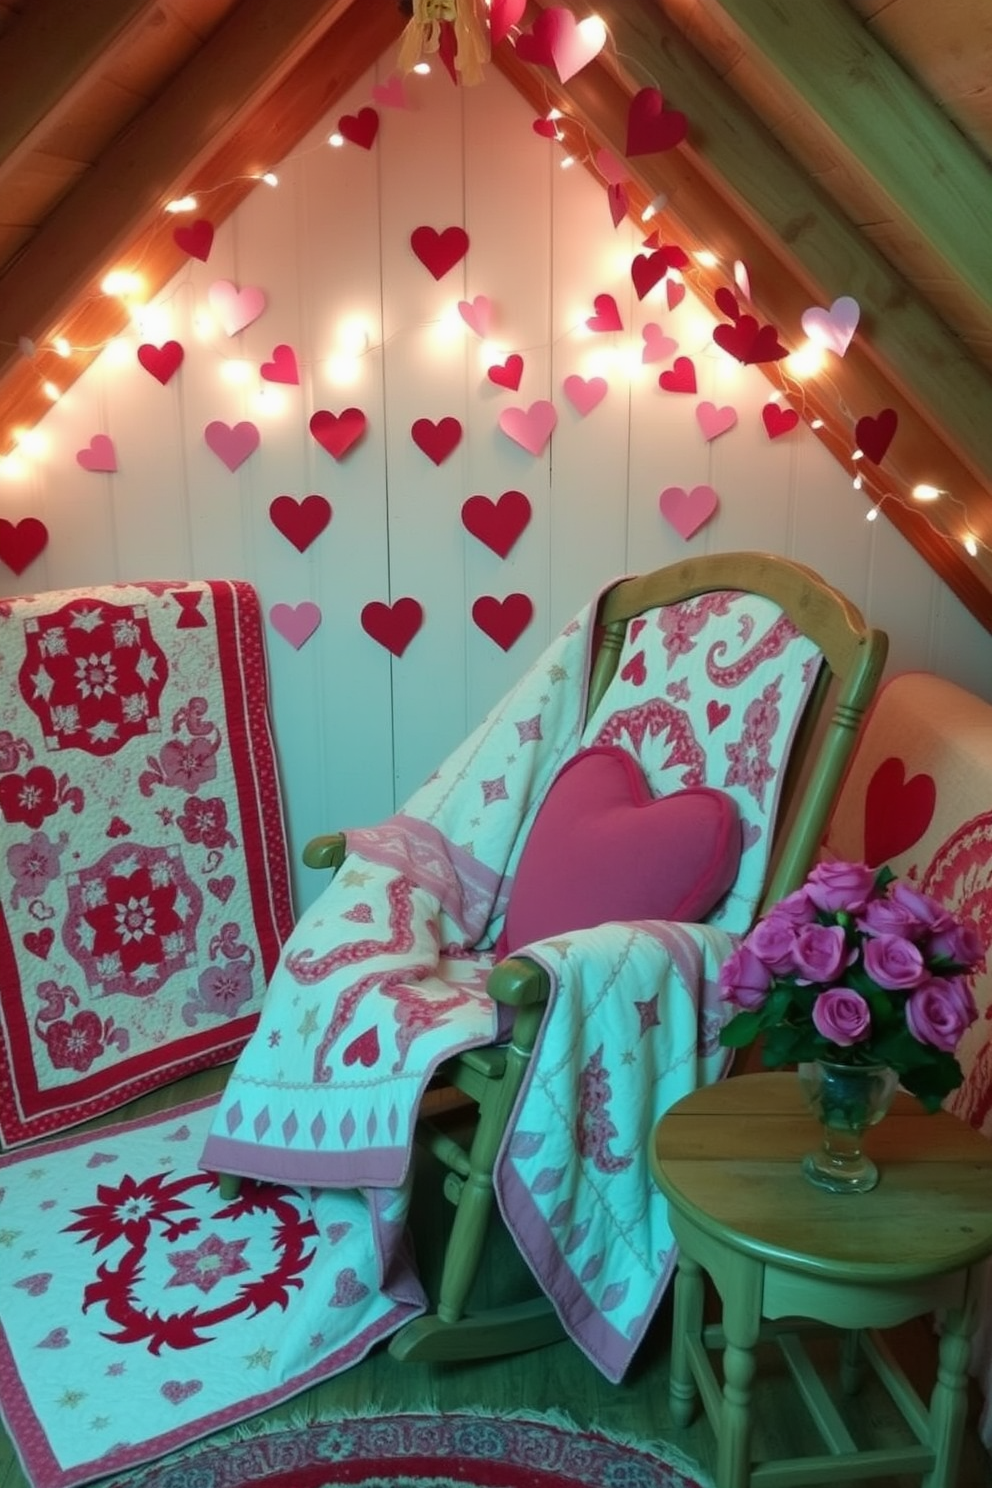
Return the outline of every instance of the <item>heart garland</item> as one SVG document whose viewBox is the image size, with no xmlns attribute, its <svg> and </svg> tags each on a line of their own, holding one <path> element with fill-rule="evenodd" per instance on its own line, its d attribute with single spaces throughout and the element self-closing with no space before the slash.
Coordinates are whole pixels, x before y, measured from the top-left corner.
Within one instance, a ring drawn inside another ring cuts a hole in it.
<svg viewBox="0 0 992 1488">
<path fill-rule="evenodd" d="M 313 634 L 321 623 L 322 613 L 318 605 L 309 601 L 304 601 L 294 606 L 286 603 L 278 603 L 272 606 L 269 612 L 270 621 L 273 627 L 294 649 L 299 650 Z"/>
<path fill-rule="evenodd" d="M 231 338 L 260 317 L 267 305 L 267 298 L 263 289 L 253 286 L 246 286 L 240 289 L 231 281 L 219 280 L 209 287 L 208 300 L 212 311 L 226 334 Z"/>
<path fill-rule="evenodd" d="M 796 410 L 789 408 L 784 408 L 774 402 L 768 402 L 762 409 L 762 420 L 769 439 L 776 439 L 792 431 L 799 424 L 799 416 Z"/>
<path fill-rule="evenodd" d="M 112 441 L 107 435 L 99 433 L 92 436 L 88 446 L 76 451 L 76 462 L 86 471 L 96 473 L 115 473 L 118 468 L 115 449 Z"/>
<path fill-rule="evenodd" d="M 532 455 L 540 455 L 551 437 L 557 423 L 557 411 L 549 400 L 536 400 L 526 409 L 515 407 L 504 410 L 499 417 L 498 426 L 505 435 Z"/>
<path fill-rule="evenodd" d="M 697 383 L 695 365 L 689 357 L 679 356 L 675 360 L 672 368 L 661 373 L 658 380 L 662 390 L 667 392 L 695 394 L 697 390 Z"/>
<path fill-rule="evenodd" d="M 188 255 L 204 262 L 209 258 L 215 231 L 212 223 L 205 219 L 197 219 L 191 224 L 177 227 L 173 233 L 174 240 L 179 248 Z"/>
<path fill-rule="evenodd" d="M 616 301 L 612 295 L 604 293 L 595 296 L 594 303 L 595 314 L 586 320 L 586 325 L 589 330 L 596 333 L 618 332 L 623 330 L 623 323 Z"/>
<path fill-rule="evenodd" d="M 876 417 L 864 416 L 858 419 L 855 426 L 855 435 L 858 446 L 868 460 L 878 465 L 883 460 L 894 437 L 898 424 L 898 416 L 895 410 L 885 407 Z"/>
<path fill-rule="evenodd" d="M 244 420 L 231 427 L 223 421 L 216 420 L 209 423 L 204 430 L 205 443 L 221 460 L 232 473 L 260 446 L 260 434 L 256 424 Z"/>
<path fill-rule="evenodd" d="M 271 360 L 260 364 L 260 375 L 263 380 L 274 383 L 298 385 L 300 380 L 297 359 L 293 348 L 286 344 L 279 344 L 274 347 Z"/>
<path fill-rule="evenodd" d="M 172 339 L 159 346 L 147 343 L 139 345 L 137 352 L 138 363 L 162 384 L 166 385 L 182 363 L 184 356 L 184 350 L 181 344 Z"/>
<path fill-rule="evenodd" d="M 513 353 L 507 357 L 504 363 L 490 366 L 487 372 L 488 379 L 496 385 L 516 392 L 519 388 L 524 368 L 523 358 L 519 354 Z"/>
<path fill-rule="evenodd" d="M 685 115 L 673 109 L 666 109 L 662 95 L 656 87 L 644 87 L 634 97 L 629 105 L 625 154 L 629 157 L 670 150 L 680 144 L 687 135 L 687 121 Z"/>
<path fill-rule="evenodd" d="M 379 115 L 374 108 L 366 106 L 360 109 L 356 115 L 346 114 L 338 120 L 338 131 L 345 140 L 369 151 L 377 136 L 379 125 Z"/>
</svg>

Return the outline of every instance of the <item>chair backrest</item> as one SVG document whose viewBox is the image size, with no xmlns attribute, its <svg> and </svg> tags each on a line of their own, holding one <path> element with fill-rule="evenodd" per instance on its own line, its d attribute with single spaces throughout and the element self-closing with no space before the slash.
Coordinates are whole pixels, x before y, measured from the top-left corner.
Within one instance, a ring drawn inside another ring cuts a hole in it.
<svg viewBox="0 0 992 1488">
<path fill-rule="evenodd" d="M 598 610 L 598 643 L 590 680 L 586 718 L 592 717 L 613 681 L 631 622 L 649 611 L 717 592 L 752 594 L 770 600 L 823 657 L 793 740 L 781 789 L 767 873 L 756 909 L 759 913 L 801 883 L 813 861 L 867 706 L 879 685 L 888 647 L 885 633 L 867 624 L 857 608 L 813 570 L 783 557 L 759 552 L 738 552 L 692 558 L 654 572 L 621 581 L 604 594 Z"/>
</svg>

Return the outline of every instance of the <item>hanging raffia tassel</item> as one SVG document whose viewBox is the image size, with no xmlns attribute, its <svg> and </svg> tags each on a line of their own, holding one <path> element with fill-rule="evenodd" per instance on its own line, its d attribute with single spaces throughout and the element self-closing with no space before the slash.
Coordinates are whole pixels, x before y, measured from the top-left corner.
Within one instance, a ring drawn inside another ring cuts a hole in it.
<svg viewBox="0 0 992 1488">
<path fill-rule="evenodd" d="M 490 56 L 488 27 L 484 19 L 482 0 L 413 0 L 413 15 L 403 32 L 397 64 L 400 73 L 410 72 L 423 54 L 437 52 L 441 43 L 442 27 L 446 24 L 453 26 L 455 37 L 455 65 L 461 80 L 466 86 L 482 82 L 484 64 Z"/>
</svg>

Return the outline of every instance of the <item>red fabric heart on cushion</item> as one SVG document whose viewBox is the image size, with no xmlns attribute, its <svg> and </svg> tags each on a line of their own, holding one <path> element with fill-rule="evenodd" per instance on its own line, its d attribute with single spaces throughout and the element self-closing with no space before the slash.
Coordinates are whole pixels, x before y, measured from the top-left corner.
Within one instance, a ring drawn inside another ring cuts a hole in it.
<svg viewBox="0 0 992 1488">
<path fill-rule="evenodd" d="M 635 759 L 618 746 L 594 746 L 578 752 L 557 775 L 538 811 L 524 847 L 511 888 L 503 933 L 495 950 L 502 957 L 532 942 L 613 921 L 652 919 L 698 922 L 712 910 L 736 879 L 741 851 L 741 833 L 737 805 L 726 793 L 707 787 L 691 788 L 654 798 Z"/>
<path fill-rule="evenodd" d="M 880 763 L 867 784 L 864 811 L 864 844 L 865 860 L 869 866 L 876 867 L 906 852 L 923 837 L 932 820 L 936 802 L 936 785 L 932 776 L 922 772 L 908 778 L 904 761 L 892 755 Z"/>
</svg>

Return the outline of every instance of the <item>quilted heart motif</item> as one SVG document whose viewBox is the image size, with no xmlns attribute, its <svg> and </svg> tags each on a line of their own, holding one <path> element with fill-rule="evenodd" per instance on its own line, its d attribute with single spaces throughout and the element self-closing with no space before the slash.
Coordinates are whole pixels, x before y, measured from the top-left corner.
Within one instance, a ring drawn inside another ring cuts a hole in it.
<svg viewBox="0 0 992 1488">
<path fill-rule="evenodd" d="M 625 155 L 629 157 L 673 149 L 685 139 L 687 132 L 687 123 L 685 115 L 673 109 L 666 109 L 662 95 L 656 87 L 644 87 L 634 97 L 629 106 Z"/>
<path fill-rule="evenodd" d="M 167 384 L 178 369 L 184 358 L 184 350 L 181 344 L 172 339 L 159 346 L 149 343 L 142 343 L 137 350 L 137 357 L 139 364 L 163 385 Z"/>
<path fill-rule="evenodd" d="M 469 236 L 461 226 L 450 226 L 439 232 L 431 226 L 424 225 L 416 228 L 411 234 L 410 241 L 413 252 L 438 281 L 466 255 L 469 245 Z"/>
<path fill-rule="evenodd" d="M 188 1141 L 191 1135 L 191 1128 L 184 1123 L 178 1127 L 168 1135 L 164 1137 L 165 1141 L 178 1143 Z"/>
<path fill-rule="evenodd" d="M 169 1380 L 162 1384 L 160 1391 L 161 1395 L 170 1403 L 177 1406 L 202 1390 L 203 1386 L 202 1381 L 198 1380 L 181 1381 Z"/>
<path fill-rule="evenodd" d="M 530 31 L 524 31 L 516 39 L 515 50 L 519 59 L 532 65 L 554 67 L 553 46 L 560 22 L 561 8 L 550 8 L 541 12 L 535 21 Z"/>
<path fill-rule="evenodd" d="M 215 877 L 207 879 L 207 891 L 222 904 L 226 903 L 235 889 L 236 884 L 233 875 L 225 875 L 219 878 Z"/>
<path fill-rule="evenodd" d="M 23 943 L 26 950 L 41 959 L 46 961 L 54 941 L 54 932 L 49 926 L 37 932 L 31 931 L 25 933 L 23 937 Z"/>
<path fill-rule="evenodd" d="M 642 328 L 642 336 L 644 344 L 642 351 L 642 363 L 647 364 L 654 362 L 666 360 L 678 350 L 678 342 L 665 334 L 660 326 L 655 323 L 649 323 Z"/>
<path fill-rule="evenodd" d="M 379 601 L 371 601 L 363 607 L 360 618 L 362 627 L 368 635 L 397 657 L 401 657 L 423 624 L 423 608 L 417 600 L 407 596 L 397 600 L 390 605 Z"/>
<path fill-rule="evenodd" d="M 349 910 L 342 913 L 342 918 L 355 923 L 370 924 L 373 920 L 373 913 L 370 905 L 363 902 L 354 905 Z"/>
<path fill-rule="evenodd" d="M 91 437 L 89 445 L 76 452 L 76 462 L 85 470 L 95 473 L 113 473 L 118 469 L 114 444 L 106 434 L 96 434 Z"/>
<path fill-rule="evenodd" d="M 540 455 L 550 438 L 557 423 L 557 412 L 551 402 L 546 400 L 536 400 L 528 409 L 512 408 L 502 411 L 498 421 L 500 429 L 509 438 L 533 455 Z"/>
<path fill-rule="evenodd" d="M 328 1305 L 339 1308 L 356 1305 L 369 1295 L 369 1289 L 359 1278 L 354 1268 L 346 1267 L 336 1277 L 334 1291 Z"/>
<path fill-rule="evenodd" d="M 111 819 L 106 831 L 106 835 L 111 838 L 119 838 L 130 834 L 133 829 L 126 821 L 118 815 L 114 815 Z"/>
<path fill-rule="evenodd" d="M 620 676 L 622 680 L 630 682 L 637 687 L 643 685 L 647 674 L 644 650 L 640 650 L 627 661 L 621 670 Z"/>
<path fill-rule="evenodd" d="M 260 375 L 263 380 L 275 383 L 298 385 L 300 380 L 297 359 L 293 348 L 287 344 L 279 344 L 274 347 L 271 360 L 262 363 L 260 367 Z"/>
<path fill-rule="evenodd" d="M 801 317 L 801 324 L 809 339 L 823 348 L 843 357 L 851 342 L 860 319 L 860 306 L 856 300 L 848 296 L 842 296 L 834 301 L 828 310 L 817 306 L 805 310 Z"/>
<path fill-rule="evenodd" d="M 730 716 L 730 705 L 726 703 L 719 703 L 712 699 L 707 702 L 706 711 L 708 726 L 711 733 L 724 722 Z"/>
<path fill-rule="evenodd" d="M 712 441 L 735 426 L 738 421 L 737 411 L 730 405 L 718 409 L 712 402 L 704 401 L 697 405 L 695 412 L 697 421 L 706 441 Z"/>
<path fill-rule="evenodd" d="M 489 11 L 490 40 L 493 48 L 506 38 L 512 29 L 520 20 L 526 7 L 526 0 L 491 0 Z"/>
<path fill-rule="evenodd" d="M 173 238 L 179 248 L 188 255 L 204 262 L 208 260 L 214 238 L 214 228 L 212 223 L 205 219 L 197 219 L 191 224 L 179 226 L 173 231 Z"/>
<path fill-rule="evenodd" d="M 514 391 L 519 389 L 524 366 L 523 359 L 520 355 L 515 353 L 508 356 L 503 364 L 495 364 L 487 369 L 487 377 L 496 385 Z"/>
<path fill-rule="evenodd" d="M 565 378 L 563 385 L 563 392 L 581 416 L 586 416 L 605 398 L 609 385 L 603 377 L 594 377 L 587 380 L 575 373 Z"/>
<path fill-rule="evenodd" d="M 688 541 L 715 513 L 719 505 L 716 491 L 710 485 L 697 485 L 690 490 L 677 486 L 666 488 L 659 497 L 659 507 L 662 515 L 684 540 Z"/>
<path fill-rule="evenodd" d="M 674 310 L 684 299 L 686 292 L 685 284 L 680 280 L 667 279 L 665 282 L 667 306 L 670 311 Z"/>
<path fill-rule="evenodd" d="M 516 490 L 510 490 L 502 493 L 495 503 L 486 495 L 474 495 L 464 502 L 461 511 L 461 520 L 466 530 L 481 541 L 501 558 L 506 558 L 530 520 L 532 512 L 531 503 L 525 494 Z"/>
<path fill-rule="evenodd" d="M 486 595 L 475 600 L 471 609 L 472 618 L 477 627 L 505 651 L 509 650 L 526 628 L 533 616 L 533 603 L 527 595 L 513 592 L 502 600 Z"/>
<path fill-rule="evenodd" d="M 20 575 L 43 552 L 48 540 L 48 529 L 38 518 L 26 517 L 15 523 L 5 518 L 0 518 L 0 561 L 16 575 Z"/>
<path fill-rule="evenodd" d="M 300 501 L 289 495 L 280 495 L 271 502 L 269 509 L 270 520 L 275 528 L 302 553 L 310 546 L 331 521 L 333 508 L 324 496 L 312 493 Z"/>
<path fill-rule="evenodd" d="M 220 420 L 210 421 L 204 431 L 204 441 L 232 473 L 260 446 L 260 434 L 256 425 L 249 421 L 243 421 L 231 426 Z"/>
<path fill-rule="evenodd" d="M 485 338 L 488 334 L 491 322 L 492 306 L 490 299 L 484 295 L 476 295 L 472 301 L 459 300 L 457 307 L 461 318 L 470 329 L 481 338 Z"/>
<path fill-rule="evenodd" d="M 697 390 L 697 383 L 694 363 L 689 357 L 681 356 L 676 358 L 672 368 L 661 373 L 658 380 L 662 390 L 669 392 L 694 394 Z"/>
<path fill-rule="evenodd" d="M 778 438 L 794 429 L 799 424 L 799 415 L 794 409 L 784 408 L 775 402 L 770 402 L 762 407 L 762 420 L 769 439 Z"/>
<path fill-rule="evenodd" d="M 453 417 L 445 417 L 436 423 L 430 419 L 422 418 L 415 421 L 411 428 L 411 436 L 414 442 L 436 465 L 440 465 L 450 455 L 462 439 L 462 426 L 459 420 Z"/>
<path fill-rule="evenodd" d="M 65 1327 L 55 1327 L 36 1346 L 40 1348 L 55 1349 L 61 1349 L 70 1346 L 70 1339 L 68 1331 Z"/>
<path fill-rule="evenodd" d="M 354 407 L 343 410 L 340 415 L 326 410 L 318 410 L 310 417 L 309 428 L 314 438 L 334 459 L 339 460 L 363 437 L 367 427 L 367 420 L 364 412 Z"/>
<path fill-rule="evenodd" d="M 88 1169 L 94 1170 L 102 1166 L 105 1166 L 117 1161 L 116 1155 L 97 1150 L 88 1159 L 86 1165 Z"/>
<path fill-rule="evenodd" d="M 367 1068 L 374 1066 L 379 1059 L 381 1052 L 377 1028 L 373 1025 L 349 1043 L 344 1052 L 342 1058 L 343 1064 L 348 1067 L 358 1063 Z"/>
<path fill-rule="evenodd" d="M 598 333 L 618 332 L 623 330 L 623 324 L 617 304 L 613 296 L 605 293 L 596 295 L 594 302 L 595 314 L 586 320 L 586 324 L 589 330 Z"/>
<path fill-rule="evenodd" d="M 895 434 L 898 424 L 898 415 L 892 408 L 884 408 L 876 417 L 864 416 L 857 421 L 855 427 L 855 435 L 858 445 L 867 459 L 877 464 L 883 460 Z"/>
<path fill-rule="evenodd" d="M 625 218 L 630 206 L 629 196 L 626 187 L 620 183 L 610 183 L 607 188 L 607 198 L 611 217 L 614 227 L 618 227 Z"/>
<path fill-rule="evenodd" d="M 308 600 L 294 606 L 287 603 L 278 603 L 272 606 L 269 612 L 269 618 L 274 629 L 295 649 L 300 649 L 320 625 L 322 618 L 322 613 L 318 605 Z"/>
<path fill-rule="evenodd" d="M 718 324 L 713 331 L 713 339 L 716 344 L 745 365 L 778 360 L 788 355 L 788 350 L 779 343 L 776 329 L 770 324 L 760 325 L 756 318 L 746 314 L 741 314 L 735 324 Z"/>
<path fill-rule="evenodd" d="M 14 1282 L 15 1287 L 24 1291 L 30 1296 L 35 1297 L 43 1295 L 48 1289 L 53 1278 L 53 1273 L 43 1272 L 30 1275 Z"/>
<path fill-rule="evenodd" d="M 557 7 L 558 24 L 551 41 L 551 53 L 554 66 L 561 83 L 566 82 L 595 58 L 604 46 L 607 32 L 603 23 L 597 16 L 590 16 L 578 22 L 570 10 Z"/>
<path fill-rule="evenodd" d="M 258 319 L 265 310 L 267 302 L 265 293 L 261 288 L 254 286 L 239 287 L 231 281 L 220 280 L 209 286 L 208 300 L 212 311 L 228 336 L 233 336 Z"/>
<path fill-rule="evenodd" d="M 880 763 L 869 780 L 865 795 L 864 818 L 864 849 L 867 865 L 877 867 L 911 849 L 924 835 L 931 823 L 936 803 L 936 783 L 931 775 L 923 773 L 907 778 L 905 762 L 898 757 L 892 755 Z"/>
<path fill-rule="evenodd" d="M 367 150 L 371 149 L 377 135 L 379 126 L 379 116 L 376 110 L 368 105 L 360 109 L 356 115 L 346 114 L 338 120 L 338 130 L 344 139 Z"/>
</svg>

